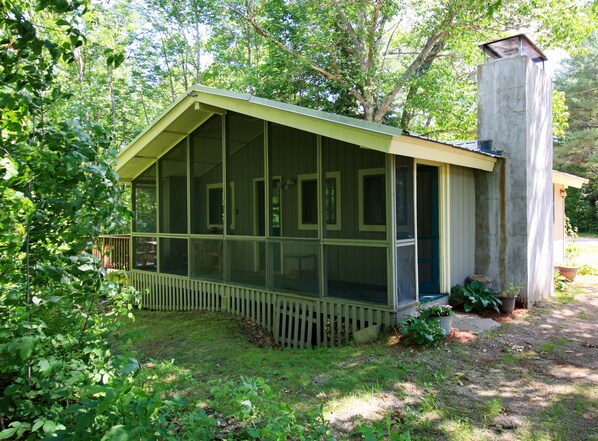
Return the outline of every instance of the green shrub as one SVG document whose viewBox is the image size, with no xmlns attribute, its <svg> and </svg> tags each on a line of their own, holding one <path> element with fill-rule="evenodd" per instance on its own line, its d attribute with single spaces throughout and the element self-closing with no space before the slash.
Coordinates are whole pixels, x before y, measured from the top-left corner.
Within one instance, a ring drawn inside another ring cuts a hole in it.
<svg viewBox="0 0 598 441">
<path fill-rule="evenodd" d="M 598 275 L 598 268 L 592 266 L 592 265 L 587 264 L 583 264 L 579 267 L 578 274 L 583 275 Z"/>
<path fill-rule="evenodd" d="M 500 312 L 500 306 L 502 302 L 494 292 L 483 283 L 476 281 L 472 281 L 466 286 L 457 285 L 451 289 L 451 293 L 450 297 L 451 303 L 462 304 L 466 312 L 476 311 L 477 312 L 481 312 L 487 309 L 492 309 L 497 312 Z"/>
<path fill-rule="evenodd" d="M 437 345 L 439 341 L 445 337 L 444 333 L 438 322 L 437 318 L 431 317 L 424 313 L 423 315 L 409 317 L 400 323 L 399 332 L 406 337 L 402 338 L 406 344 L 427 345 Z"/>
<path fill-rule="evenodd" d="M 554 290 L 556 293 L 560 293 L 565 291 L 568 289 L 567 280 L 564 276 L 562 276 L 558 270 L 554 270 L 556 271 L 553 271 L 553 278 Z"/>
</svg>

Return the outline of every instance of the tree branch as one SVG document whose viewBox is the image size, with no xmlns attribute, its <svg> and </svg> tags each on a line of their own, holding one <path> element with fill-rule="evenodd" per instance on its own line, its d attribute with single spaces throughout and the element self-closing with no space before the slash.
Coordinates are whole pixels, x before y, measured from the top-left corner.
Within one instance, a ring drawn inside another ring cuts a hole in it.
<svg viewBox="0 0 598 441">
<path fill-rule="evenodd" d="M 343 85 L 348 85 L 347 81 L 338 75 L 336 75 L 321 67 L 307 57 L 303 56 L 275 38 L 266 30 L 261 27 L 253 18 L 232 7 L 229 7 L 232 11 L 250 24 L 258 34 L 265 38 L 272 43 L 295 58 L 305 63 L 313 70 L 319 73 L 328 79 L 339 83 Z M 348 91 L 362 106 L 365 101 L 364 97 L 353 87 L 349 87 Z"/>
</svg>

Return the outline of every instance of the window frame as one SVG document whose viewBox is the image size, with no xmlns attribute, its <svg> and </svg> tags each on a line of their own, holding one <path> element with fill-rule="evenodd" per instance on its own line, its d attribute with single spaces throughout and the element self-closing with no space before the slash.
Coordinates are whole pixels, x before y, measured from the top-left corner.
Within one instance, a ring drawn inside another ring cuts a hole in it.
<svg viewBox="0 0 598 441">
<path fill-rule="evenodd" d="M 318 221 L 314 224 L 303 222 L 303 190 L 302 183 L 305 181 L 316 181 L 316 200 L 317 198 L 317 173 L 297 175 L 298 199 L 298 230 L 317 230 L 320 222 L 320 216 L 318 216 Z M 341 182 L 341 171 L 335 171 L 333 172 L 326 172 L 325 177 L 325 182 L 329 179 L 334 179 L 336 188 L 335 209 L 336 223 L 326 223 L 326 230 L 339 231 L 342 229 L 341 213 L 342 213 L 341 206 L 342 195 Z"/>
<path fill-rule="evenodd" d="M 210 223 L 210 190 L 217 189 L 223 189 L 223 183 L 212 183 L 210 184 L 206 184 L 206 224 L 208 229 L 215 228 L 223 228 L 225 224 L 221 223 L 217 224 Z M 230 201 L 231 207 L 232 219 L 229 225 L 230 229 L 234 230 L 235 226 L 235 188 L 234 181 L 230 181 L 229 186 L 229 192 L 227 200 Z M 226 207 L 223 202 L 222 206 L 223 212 L 223 216 L 225 215 Z M 224 193 L 223 198 L 224 200 Z"/>
<path fill-rule="evenodd" d="M 367 224 L 365 223 L 364 208 L 364 177 L 370 176 L 381 175 L 384 179 L 385 187 L 386 189 L 386 171 L 384 167 L 377 168 L 358 169 L 358 205 L 359 227 L 359 231 L 374 232 L 386 232 L 387 226 L 386 213 L 388 202 L 386 192 L 383 199 L 385 207 L 384 224 L 379 225 Z"/>
</svg>

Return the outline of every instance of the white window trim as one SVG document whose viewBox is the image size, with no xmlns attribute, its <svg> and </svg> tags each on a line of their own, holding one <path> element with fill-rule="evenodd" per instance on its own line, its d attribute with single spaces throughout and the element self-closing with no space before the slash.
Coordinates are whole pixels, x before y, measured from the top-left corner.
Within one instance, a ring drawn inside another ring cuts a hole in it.
<svg viewBox="0 0 598 441">
<path fill-rule="evenodd" d="M 210 224 L 210 190 L 215 189 L 223 189 L 223 184 L 221 183 L 206 184 L 206 205 L 207 227 L 208 229 L 213 228 L 223 228 L 223 223 L 215 224 Z M 230 229 L 235 229 L 235 186 L 234 181 L 231 181 L 229 187 L 230 189 L 230 193 L 228 198 L 231 202 L 231 215 L 232 219 L 230 223 Z M 226 208 L 223 204 L 223 210 L 226 210 Z"/>
<path fill-rule="evenodd" d="M 342 192 L 341 187 L 341 171 L 326 172 L 326 179 L 335 179 L 337 195 L 336 200 L 336 223 L 332 224 L 328 223 L 326 225 L 326 230 L 339 231 L 342 229 L 341 214 L 342 210 L 341 209 Z M 308 174 L 298 175 L 297 179 L 298 195 L 298 230 L 317 230 L 320 220 L 318 216 L 318 223 L 314 224 L 305 224 L 302 222 L 303 218 L 302 205 L 302 182 L 304 181 L 317 180 L 317 173 Z"/>
<path fill-rule="evenodd" d="M 386 180 L 385 172 L 385 168 L 381 167 L 382 168 L 360 169 L 358 171 L 358 203 L 359 229 L 360 231 L 377 232 L 386 232 L 386 225 L 373 225 L 365 224 L 364 219 L 364 193 L 363 178 L 366 176 L 378 175 L 382 175 Z M 385 203 L 389 203 L 388 202 L 385 198 Z"/>
</svg>

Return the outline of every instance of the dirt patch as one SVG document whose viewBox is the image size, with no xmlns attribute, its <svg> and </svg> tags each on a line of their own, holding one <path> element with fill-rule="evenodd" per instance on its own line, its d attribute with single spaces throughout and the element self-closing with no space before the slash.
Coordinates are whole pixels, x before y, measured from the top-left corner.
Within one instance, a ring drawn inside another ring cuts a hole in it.
<svg viewBox="0 0 598 441">
<path fill-rule="evenodd" d="M 478 338 L 478 335 L 472 332 L 464 330 L 452 329 L 450 334 L 447 338 L 447 342 L 455 342 L 459 343 L 464 344 L 470 343 L 474 341 Z"/>
<path fill-rule="evenodd" d="M 504 324 L 498 332 L 489 336 L 482 335 L 472 344 L 464 346 L 467 357 L 475 362 L 466 374 L 459 377 L 456 385 L 447 388 L 453 396 L 448 402 L 499 400 L 502 406 L 500 415 L 486 425 L 493 431 L 492 439 L 517 439 L 525 433 L 538 431 L 547 433 L 556 431 L 561 439 L 592 439 L 598 432 L 598 276 L 582 276 L 570 287 L 572 298 L 559 296 L 537 304 L 530 310 L 520 309 L 507 316 L 494 315 L 490 317 Z M 455 357 L 453 361 L 457 367 L 463 361 Z M 547 417 L 554 427 L 545 424 Z"/>
<path fill-rule="evenodd" d="M 427 426 L 423 433 L 427 436 L 433 432 L 436 439 L 451 439 L 464 428 L 458 423 L 464 418 L 474 427 L 465 439 L 517 440 L 522 439 L 548 439 L 595 440 L 598 433 L 598 321 L 598 276 L 582 276 L 571 286 L 570 297 L 560 296 L 539 303 L 530 309 L 519 308 L 509 315 L 491 314 L 490 318 L 502 323 L 500 330 L 479 334 L 455 328 L 437 350 L 408 348 L 401 344 L 399 335 L 389 336 L 387 343 L 387 353 L 411 360 L 425 358 L 424 368 L 438 374 L 428 383 L 411 385 L 411 389 L 402 383 L 395 394 L 385 392 L 356 403 L 345 403 L 344 409 L 334 408 L 327 416 L 335 428 L 350 438 L 354 438 L 356 423 L 363 420 L 380 421 L 385 414 L 385 421 L 391 421 L 393 413 L 418 409 L 419 420 L 428 420 L 425 424 L 416 422 L 415 426 Z"/>
</svg>

